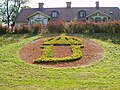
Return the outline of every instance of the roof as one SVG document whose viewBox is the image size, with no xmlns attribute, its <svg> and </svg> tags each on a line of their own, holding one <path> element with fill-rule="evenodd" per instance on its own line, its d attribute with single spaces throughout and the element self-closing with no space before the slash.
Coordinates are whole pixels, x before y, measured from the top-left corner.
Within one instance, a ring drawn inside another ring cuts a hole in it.
<svg viewBox="0 0 120 90">
<path fill-rule="evenodd" d="M 29 18 L 37 14 L 40 14 L 48 18 L 49 18 L 51 17 L 39 11 L 36 12 L 27 17 L 28 18 Z"/>
<path fill-rule="evenodd" d="M 45 14 L 49 16 L 51 16 L 51 12 L 53 11 L 57 11 L 59 12 L 59 16 L 58 19 L 69 21 L 70 21 L 77 17 L 78 16 L 78 12 L 82 10 L 86 11 L 87 17 L 90 13 L 91 14 L 96 11 L 96 8 L 94 7 L 74 7 L 70 8 L 46 8 L 40 9 L 42 8 L 36 8 L 22 9 L 19 14 L 17 18 L 16 17 L 16 22 L 27 22 L 27 17 L 30 16 L 36 12 L 40 11 L 40 12 Z M 100 7 L 99 10 L 104 13 L 106 13 L 106 14 L 111 16 L 112 17 L 111 20 L 120 20 L 120 9 L 117 7 Z M 111 11 L 112 13 L 112 14 L 110 13 Z"/>
<path fill-rule="evenodd" d="M 110 15 L 103 12 L 99 10 L 96 10 L 96 11 L 92 13 L 87 16 L 86 17 L 86 18 L 89 17 L 94 14 L 99 12 L 109 17 L 112 17 Z"/>
</svg>

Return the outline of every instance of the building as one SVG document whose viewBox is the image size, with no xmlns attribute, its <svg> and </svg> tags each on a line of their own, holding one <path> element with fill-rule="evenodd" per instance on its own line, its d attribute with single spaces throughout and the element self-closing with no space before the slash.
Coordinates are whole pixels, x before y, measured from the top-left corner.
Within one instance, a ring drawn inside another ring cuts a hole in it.
<svg viewBox="0 0 120 90">
<path fill-rule="evenodd" d="M 38 8 L 34 8 L 22 9 L 19 14 L 17 18 L 16 19 L 16 25 L 28 24 L 31 25 L 34 23 L 38 22 L 44 24 L 48 24 L 46 23 L 50 20 L 60 20 L 69 21 L 67 22 L 71 21 L 75 20 L 75 19 L 79 21 L 79 20 L 82 21 L 95 21 L 95 22 L 116 20 L 120 20 L 120 9 L 117 7 L 99 7 L 99 2 L 96 2 L 96 6 L 94 7 L 71 7 L 71 2 L 66 2 L 67 6 L 64 8 L 44 8 L 44 3 L 39 3 L 39 7 Z"/>
</svg>

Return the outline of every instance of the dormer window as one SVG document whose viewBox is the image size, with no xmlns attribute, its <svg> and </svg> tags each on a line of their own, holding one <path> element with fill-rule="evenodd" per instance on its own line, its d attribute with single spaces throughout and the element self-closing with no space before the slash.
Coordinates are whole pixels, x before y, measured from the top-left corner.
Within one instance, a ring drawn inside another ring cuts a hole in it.
<svg viewBox="0 0 120 90">
<path fill-rule="evenodd" d="M 79 10 L 79 14 L 78 12 L 80 18 L 85 18 L 86 16 L 86 11 L 82 10 L 80 12 Z"/>
<path fill-rule="evenodd" d="M 59 14 L 59 12 L 57 11 L 52 11 L 51 14 L 52 19 L 53 18 L 57 18 Z"/>
</svg>

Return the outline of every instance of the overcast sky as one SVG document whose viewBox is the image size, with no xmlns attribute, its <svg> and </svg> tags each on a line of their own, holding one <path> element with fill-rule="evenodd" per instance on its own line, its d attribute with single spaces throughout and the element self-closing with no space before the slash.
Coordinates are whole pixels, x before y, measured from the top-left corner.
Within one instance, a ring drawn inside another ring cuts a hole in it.
<svg viewBox="0 0 120 90">
<path fill-rule="evenodd" d="M 38 3 L 41 2 L 45 3 L 44 4 L 45 9 L 46 8 L 51 7 L 66 7 L 66 2 L 72 2 L 72 7 L 94 7 L 95 6 L 95 2 L 98 1 L 99 1 L 100 5 L 100 7 L 119 7 L 120 9 L 120 0 L 30 0 L 29 4 L 28 5 L 32 8 L 37 8 L 38 7 Z"/>
</svg>

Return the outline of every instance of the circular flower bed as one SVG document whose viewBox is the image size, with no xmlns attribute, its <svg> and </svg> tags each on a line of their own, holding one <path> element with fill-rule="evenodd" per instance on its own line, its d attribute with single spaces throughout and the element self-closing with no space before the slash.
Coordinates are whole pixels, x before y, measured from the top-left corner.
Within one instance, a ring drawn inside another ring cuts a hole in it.
<svg viewBox="0 0 120 90">
<path fill-rule="evenodd" d="M 102 50 L 101 46 L 94 42 L 87 39 L 73 36 L 69 36 L 69 37 L 65 35 L 61 35 L 63 36 L 56 36 L 40 38 L 33 41 L 22 47 L 20 51 L 20 58 L 25 61 L 29 63 L 40 65 L 56 67 L 69 67 L 78 66 L 87 65 L 96 61 L 100 59 L 98 58 L 101 58 L 103 54 L 103 48 Z M 75 40 L 77 41 L 74 43 L 73 42 L 72 40 Z M 65 39 L 66 41 L 64 42 L 61 40 Z M 59 44 L 59 42 L 63 42 L 63 44 Z M 45 59 L 44 57 L 49 57 Z M 71 41 L 68 38 L 72 39 Z M 79 40 L 79 44 L 78 42 Z M 75 57 L 76 55 L 76 59 Z M 75 50 L 72 50 L 73 49 Z M 46 54 L 47 53 L 49 54 Z"/>
</svg>

